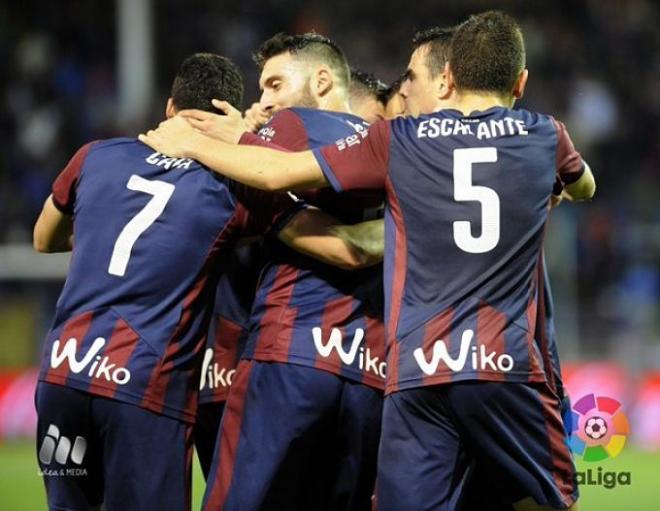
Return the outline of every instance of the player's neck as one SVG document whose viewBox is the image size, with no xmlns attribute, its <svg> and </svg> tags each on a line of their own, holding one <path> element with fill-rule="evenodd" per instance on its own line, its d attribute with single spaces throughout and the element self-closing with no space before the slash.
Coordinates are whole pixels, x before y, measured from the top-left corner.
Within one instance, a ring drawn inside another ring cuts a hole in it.
<svg viewBox="0 0 660 511">
<path fill-rule="evenodd" d="M 319 100 L 319 109 L 324 110 L 343 113 L 352 113 L 349 104 L 348 99 L 342 95 L 333 94 L 329 94 Z"/>
<path fill-rule="evenodd" d="M 499 107 L 512 108 L 514 101 L 513 97 L 509 97 L 496 94 L 489 94 L 487 93 L 466 91 L 456 94 L 455 100 L 453 108 L 460 111 L 466 115 L 476 111 L 484 111 L 494 107 Z"/>
</svg>

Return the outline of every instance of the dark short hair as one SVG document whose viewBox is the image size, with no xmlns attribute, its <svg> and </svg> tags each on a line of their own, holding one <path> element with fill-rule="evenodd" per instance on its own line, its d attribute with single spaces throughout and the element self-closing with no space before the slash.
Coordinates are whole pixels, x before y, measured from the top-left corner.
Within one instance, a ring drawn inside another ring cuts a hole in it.
<svg viewBox="0 0 660 511">
<path fill-rule="evenodd" d="M 416 33 L 412 39 L 413 51 L 420 47 L 428 45 L 429 50 L 426 57 L 426 65 L 432 79 L 443 71 L 446 63 L 449 59 L 449 51 L 450 45 L 455 29 L 454 27 L 448 27 L 444 28 L 438 27 L 433 27 Z"/>
<path fill-rule="evenodd" d="M 226 101 L 236 108 L 241 109 L 243 97 L 243 78 L 237 66 L 228 58 L 209 53 L 196 53 L 184 60 L 173 82 L 171 94 L 175 107 L 180 110 L 187 109 L 198 109 L 217 113 L 211 102 L 212 98 Z"/>
<path fill-rule="evenodd" d="M 350 73 L 350 81 L 349 96 L 360 98 L 372 97 L 384 104 L 386 104 L 386 100 L 385 98 L 389 87 L 383 82 L 377 79 L 373 73 L 369 73 L 355 68 L 351 68 Z"/>
<path fill-rule="evenodd" d="M 471 17 L 457 28 L 451 43 L 449 60 L 457 89 L 462 90 L 496 92 L 507 95 L 511 93 L 514 85 L 525 65 L 525 53 L 523 35 L 517 22 L 510 16 L 498 11 L 488 11 Z"/>
<path fill-rule="evenodd" d="M 288 53 L 296 57 L 301 57 L 324 63 L 332 69 L 343 86 L 348 89 L 350 81 L 350 75 L 348 63 L 344 53 L 338 45 L 330 39 L 317 33 L 312 32 L 302 34 L 292 35 L 280 32 L 264 42 L 257 51 L 253 52 L 253 61 L 262 69 L 266 61 L 281 54 Z"/>
</svg>

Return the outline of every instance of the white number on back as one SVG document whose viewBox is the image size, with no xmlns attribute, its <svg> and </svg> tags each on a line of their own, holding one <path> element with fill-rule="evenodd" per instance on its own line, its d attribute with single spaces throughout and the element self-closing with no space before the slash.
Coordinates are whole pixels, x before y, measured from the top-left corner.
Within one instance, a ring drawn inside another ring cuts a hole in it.
<svg viewBox="0 0 660 511">
<path fill-rule="evenodd" d="M 125 275 L 133 246 L 141 234 L 149 228 L 163 212 L 175 189 L 175 185 L 161 181 L 150 181 L 137 175 L 132 175 L 126 185 L 129 190 L 146 193 L 153 196 L 141 211 L 127 223 L 120 233 L 115 243 L 107 273 L 121 277 Z"/>
<path fill-rule="evenodd" d="M 474 163 L 493 163 L 497 161 L 497 149 L 492 147 L 484 148 L 467 148 L 454 150 L 454 164 L 453 168 L 454 186 L 454 200 L 459 201 L 477 201 L 481 204 L 482 222 L 482 231 L 480 236 L 474 237 L 471 232 L 471 225 L 469 221 L 454 221 L 453 226 L 454 240 L 457 246 L 465 252 L 474 253 L 483 253 L 494 249 L 499 241 L 500 235 L 500 203 L 498 195 L 493 189 L 483 186 L 477 186 L 472 184 L 472 167 Z"/>
</svg>

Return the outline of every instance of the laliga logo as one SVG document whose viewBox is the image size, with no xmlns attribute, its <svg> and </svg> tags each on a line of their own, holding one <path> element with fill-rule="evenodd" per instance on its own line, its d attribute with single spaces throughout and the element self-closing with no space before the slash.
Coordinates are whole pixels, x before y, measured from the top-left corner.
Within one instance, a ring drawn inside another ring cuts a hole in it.
<svg viewBox="0 0 660 511">
<path fill-rule="evenodd" d="M 567 425 L 570 433 L 569 446 L 572 452 L 581 456 L 587 462 L 594 462 L 617 457 L 624 447 L 629 430 L 629 425 L 627 417 L 621 410 L 621 403 L 614 399 L 607 397 L 588 394 L 577 401 L 572 408 Z"/>
</svg>

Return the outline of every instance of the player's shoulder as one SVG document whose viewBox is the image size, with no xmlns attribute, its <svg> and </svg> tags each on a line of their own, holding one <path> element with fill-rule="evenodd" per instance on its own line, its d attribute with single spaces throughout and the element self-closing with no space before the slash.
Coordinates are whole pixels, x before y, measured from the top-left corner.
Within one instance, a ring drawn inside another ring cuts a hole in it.
<svg viewBox="0 0 660 511">
<path fill-rule="evenodd" d="M 522 108 L 518 108 L 514 109 L 503 109 L 504 113 L 500 115 L 503 117 L 513 117 L 514 119 L 522 121 L 528 130 L 543 134 L 548 133 L 552 134 L 565 129 L 565 125 L 553 115 L 541 112 L 533 111 Z"/>
<path fill-rule="evenodd" d="M 290 127 L 293 125 L 304 126 L 304 122 L 300 112 L 300 110 L 307 110 L 305 109 L 290 107 L 276 111 L 272 116 L 265 126 L 281 126 L 279 125 Z"/>
<path fill-rule="evenodd" d="M 95 140 L 87 144 L 91 151 L 98 151 L 111 150 L 114 148 L 123 148 L 141 145 L 144 146 L 137 138 L 123 137 L 116 137 L 112 138 Z"/>
<path fill-rule="evenodd" d="M 258 136 L 267 141 L 277 140 L 281 145 L 283 133 L 287 138 L 292 136 L 297 139 L 304 136 L 305 128 L 305 124 L 296 110 L 292 108 L 285 108 L 274 113 L 267 123 L 257 132 Z"/>
<path fill-rule="evenodd" d="M 293 107 L 288 109 L 305 123 L 325 123 L 332 122 L 346 124 L 356 125 L 367 127 L 368 123 L 358 116 L 348 112 L 343 112 L 300 107 Z"/>
<path fill-rule="evenodd" d="M 139 155 L 143 154 L 145 158 L 154 151 L 141 142 L 136 138 L 126 137 L 115 137 L 113 138 L 96 140 L 87 144 L 83 147 L 87 148 L 87 153 L 89 156 L 93 155 L 100 156 L 132 154 Z"/>
<path fill-rule="evenodd" d="M 522 108 L 517 109 L 512 109 L 508 111 L 513 115 L 517 116 L 521 119 L 524 120 L 527 125 L 543 124 L 554 125 L 556 122 L 555 118 L 551 115 L 540 112 L 533 111 Z"/>
<path fill-rule="evenodd" d="M 127 147 L 131 147 L 136 143 L 142 144 L 137 139 L 123 138 L 117 138 L 101 139 L 90 141 L 79 147 L 71 161 L 75 162 L 83 169 L 87 168 L 89 165 L 94 166 L 102 165 L 110 159 L 114 159 L 118 154 L 122 154 L 127 151 Z"/>
<path fill-rule="evenodd" d="M 226 185 L 227 179 L 209 169 L 194 159 L 173 157 L 157 152 L 136 138 L 126 137 L 119 137 L 96 141 L 90 150 L 101 160 L 111 159 L 113 162 L 126 163 L 130 161 L 132 172 L 140 174 L 161 175 L 170 174 L 175 181 L 189 173 L 195 174 L 195 179 L 203 181 L 207 184 L 216 184 L 220 186 Z"/>
</svg>

